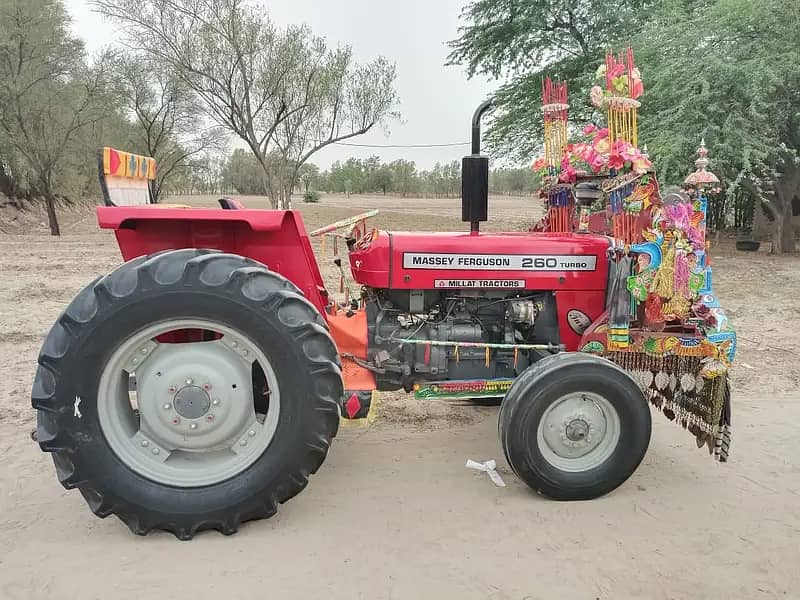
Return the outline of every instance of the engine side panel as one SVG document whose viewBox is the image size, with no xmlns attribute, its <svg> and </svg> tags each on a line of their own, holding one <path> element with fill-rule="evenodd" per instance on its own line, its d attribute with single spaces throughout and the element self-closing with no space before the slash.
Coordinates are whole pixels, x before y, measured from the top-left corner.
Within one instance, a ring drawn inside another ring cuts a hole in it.
<svg viewBox="0 0 800 600">
<path fill-rule="evenodd" d="M 354 279 L 364 286 L 385 290 L 384 295 L 398 306 L 412 313 L 428 310 L 428 299 L 440 292 L 457 295 L 469 291 L 473 293 L 502 293 L 523 295 L 532 292 L 552 292 L 559 339 L 545 341 L 564 344 L 568 350 L 577 350 L 583 333 L 605 308 L 609 269 L 608 238 L 596 235 L 551 233 L 490 233 L 475 235 L 467 233 L 414 233 L 375 231 L 369 241 L 351 251 L 350 258 Z M 414 298 L 418 299 L 418 307 L 413 309 Z M 402 294 L 412 294 L 404 302 Z"/>
<path fill-rule="evenodd" d="M 608 276 L 607 237 L 589 235 L 534 233 L 493 233 L 474 235 L 467 233 L 413 233 L 380 231 L 366 248 L 356 249 L 350 254 L 351 267 L 355 280 L 368 287 L 399 289 L 512 289 L 565 291 L 590 290 L 606 290 Z"/>
</svg>

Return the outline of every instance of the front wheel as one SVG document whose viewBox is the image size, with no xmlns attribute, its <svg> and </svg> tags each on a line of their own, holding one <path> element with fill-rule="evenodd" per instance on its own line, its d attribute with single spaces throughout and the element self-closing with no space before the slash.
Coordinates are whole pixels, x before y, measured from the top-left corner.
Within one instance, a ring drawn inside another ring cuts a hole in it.
<svg viewBox="0 0 800 600">
<path fill-rule="evenodd" d="M 649 408 L 639 387 L 629 374 L 608 360 L 587 354 L 567 353 L 546 358 L 529 367 L 514 383 L 503 400 L 499 422 L 499 433 L 506 457 L 516 474 L 533 489 L 551 498 L 559 500 L 586 500 L 601 496 L 615 489 L 629 478 L 644 457 L 650 440 L 651 422 Z"/>
<path fill-rule="evenodd" d="M 320 314 L 287 279 L 244 257 L 190 248 L 134 259 L 84 289 L 60 316 L 43 345 L 33 390 L 33 406 L 38 409 L 37 439 L 42 449 L 51 453 L 62 485 L 79 489 L 97 516 L 118 515 L 137 535 L 163 528 L 186 540 L 205 528 L 233 534 L 242 521 L 272 516 L 278 505 L 300 492 L 323 461 L 338 426 L 342 382 L 337 351 Z"/>
</svg>

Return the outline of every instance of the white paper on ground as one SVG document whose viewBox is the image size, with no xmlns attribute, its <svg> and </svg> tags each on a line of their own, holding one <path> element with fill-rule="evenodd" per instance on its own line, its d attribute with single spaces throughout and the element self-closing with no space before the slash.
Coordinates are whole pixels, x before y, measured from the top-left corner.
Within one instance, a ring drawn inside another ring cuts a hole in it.
<svg viewBox="0 0 800 600">
<path fill-rule="evenodd" d="M 468 459 L 464 467 L 476 470 L 486 472 L 494 484 L 499 487 L 505 487 L 505 484 L 496 469 L 496 461 L 492 459 L 481 463 Z"/>
</svg>

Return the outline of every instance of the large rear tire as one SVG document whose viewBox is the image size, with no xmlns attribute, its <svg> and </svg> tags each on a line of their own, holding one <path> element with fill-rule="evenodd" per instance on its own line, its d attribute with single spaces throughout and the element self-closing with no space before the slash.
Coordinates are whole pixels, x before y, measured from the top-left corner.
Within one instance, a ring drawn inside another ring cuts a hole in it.
<svg viewBox="0 0 800 600">
<path fill-rule="evenodd" d="M 529 367 L 514 383 L 502 401 L 499 419 L 499 434 L 507 460 L 517 475 L 534 490 L 555 500 L 588 500 L 609 493 L 627 480 L 639 465 L 648 448 L 651 432 L 651 420 L 649 408 L 638 385 L 628 373 L 604 358 L 582 353 L 563 353 L 546 358 Z"/>
<path fill-rule="evenodd" d="M 206 528 L 232 535 L 243 521 L 271 517 L 279 504 L 299 493 L 322 463 L 338 427 L 342 382 L 338 353 L 321 315 L 289 281 L 248 258 L 206 250 L 175 250 L 133 260 L 88 286 L 75 298 L 52 327 L 41 350 L 31 401 L 38 412 L 37 439 L 43 451 L 52 452 L 58 478 L 67 489 L 78 488 L 94 513 L 102 518 L 115 513 L 136 535 L 163 528 L 183 540 Z"/>
</svg>

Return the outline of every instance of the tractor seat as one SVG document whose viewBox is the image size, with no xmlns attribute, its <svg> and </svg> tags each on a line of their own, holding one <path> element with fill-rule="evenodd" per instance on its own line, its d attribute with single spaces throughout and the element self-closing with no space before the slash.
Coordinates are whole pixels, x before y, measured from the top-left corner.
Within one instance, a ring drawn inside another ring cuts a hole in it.
<svg viewBox="0 0 800 600">
<path fill-rule="evenodd" d="M 218 201 L 222 209 L 229 210 L 236 210 L 245 208 L 240 202 L 234 199 L 226 197 L 218 198 Z"/>
</svg>

